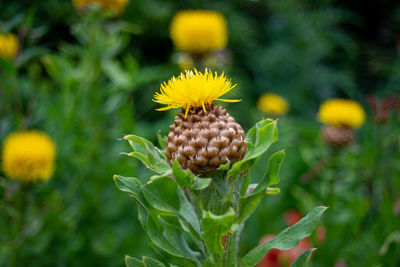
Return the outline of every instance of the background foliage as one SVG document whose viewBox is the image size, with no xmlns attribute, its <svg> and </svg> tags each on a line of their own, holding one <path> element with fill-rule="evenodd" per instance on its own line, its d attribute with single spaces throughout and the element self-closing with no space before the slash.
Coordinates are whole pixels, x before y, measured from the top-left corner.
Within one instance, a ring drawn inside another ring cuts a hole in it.
<svg viewBox="0 0 400 267">
<path fill-rule="evenodd" d="M 390 1 L 378 1 L 360 4 L 356 1 L 314 0 L 214 1 L 131 0 L 122 16 L 114 18 L 94 11 L 85 15 L 76 11 L 69 1 L 50 0 L 36 1 L 0 1 L 0 32 L 15 32 L 23 42 L 21 53 L 13 64 L 0 60 L 0 139 L 17 129 L 34 128 L 48 132 L 57 145 L 57 171 L 49 182 L 24 188 L 16 182 L 0 178 L 0 266 L 81 266 L 85 265 L 108 266 L 122 266 L 124 254 L 154 256 L 136 216 L 137 211 L 133 200 L 116 189 L 112 180 L 113 173 L 144 178 L 149 173 L 134 162 L 117 154 L 129 148 L 117 139 L 131 132 L 156 142 L 158 129 L 165 135 L 176 111 L 156 112 L 152 97 L 162 81 L 180 72 L 173 59 L 174 49 L 168 34 L 169 23 L 174 13 L 181 9 L 205 8 L 221 11 L 226 17 L 229 29 L 229 49 L 232 59 L 226 71 L 238 85 L 231 94 L 244 100 L 240 103 L 229 105 L 229 111 L 246 130 L 265 115 L 256 109 L 256 100 L 264 92 L 274 92 L 285 97 L 290 103 L 290 114 L 279 120 L 280 142 L 274 145 L 272 152 L 285 147 L 286 159 L 281 174 L 281 193 L 276 196 L 268 196 L 247 223 L 242 247 L 243 253 L 256 245 L 264 234 L 276 234 L 284 228 L 282 213 L 291 208 L 305 214 L 319 204 L 331 206 L 322 219 L 326 232 L 325 239 L 312 238 L 318 250 L 313 261 L 314 266 L 332 266 L 339 259 L 344 259 L 349 266 L 396 266 L 400 263 L 399 228 L 400 166 L 399 137 L 399 109 L 392 108 L 390 119 L 386 124 L 377 124 L 366 101 L 366 94 L 373 94 L 381 98 L 398 95 L 400 76 L 399 46 L 400 4 Z M 332 97 L 348 97 L 361 101 L 368 113 L 368 121 L 358 132 L 357 142 L 343 151 L 330 150 L 319 137 L 320 125 L 314 117 L 322 100 Z M 261 177 L 266 154 L 254 171 L 253 177 Z M 166 196 L 174 189 L 164 185 L 154 189 Z"/>
</svg>

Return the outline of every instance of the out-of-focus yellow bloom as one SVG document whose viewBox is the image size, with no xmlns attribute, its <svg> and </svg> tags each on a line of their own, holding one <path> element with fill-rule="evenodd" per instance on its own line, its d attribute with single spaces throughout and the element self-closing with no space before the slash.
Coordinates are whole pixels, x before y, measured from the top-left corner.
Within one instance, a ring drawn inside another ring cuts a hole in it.
<svg viewBox="0 0 400 267">
<path fill-rule="evenodd" d="M 5 35 L 0 34 L 0 57 L 7 60 L 13 60 L 16 56 L 18 52 L 18 40 L 17 36 L 13 34 L 9 34 Z"/>
<path fill-rule="evenodd" d="M 189 69 L 193 68 L 194 64 L 194 61 L 190 54 L 185 52 L 179 52 L 176 58 L 176 62 L 181 70 L 183 71 Z"/>
<path fill-rule="evenodd" d="M 364 123 L 365 119 L 365 112 L 362 106 L 357 102 L 353 100 L 345 99 L 332 99 L 328 100 L 321 104 L 318 115 L 318 119 L 323 123 L 331 125 L 340 126 L 347 126 L 353 128 L 358 128 Z"/>
<path fill-rule="evenodd" d="M 49 136 L 45 133 L 33 130 L 12 133 L 4 139 L 2 154 L 2 169 L 7 177 L 25 182 L 34 182 L 48 180 L 54 172 L 55 147 Z"/>
<path fill-rule="evenodd" d="M 117 14 L 120 14 L 124 9 L 127 4 L 128 4 L 129 0 L 72 0 L 74 5 L 76 9 L 82 10 L 84 9 L 91 4 L 97 4 L 101 6 L 102 8 L 106 9 L 111 10 Z"/>
<path fill-rule="evenodd" d="M 263 94 L 258 100 L 258 104 L 257 102 L 258 109 L 268 114 L 280 116 L 285 114 L 288 112 L 289 106 L 286 100 L 278 95 L 270 93 L 265 93 L 267 94 Z"/>
<path fill-rule="evenodd" d="M 170 35 L 175 46 L 180 50 L 195 53 L 205 53 L 222 49 L 227 45 L 227 25 L 224 16 L 220 13 L 215 11 L 199 10 L 188 10 L 184 11 L 179 11 L 173 18 L 170 27 Z"/>
<path fill-rule="evenodd" d="M 219 76 L 206 68 L 204 74 L 194 69 L 193 71 L 186 70 L 185 74 L 181 73 L 178 78 L 173 77 L 166 83 L 161 84 L 160 92 L 156 92 L 153 101 L 167 106 L 157 110 L 165 110 L 183 107 L 186 111 L 186 115 L 191 107 L 202 107 L 206 111 L 206 105 L 211 105 L 214 100 L 226 102 L 237 102 L 241 100 L 234 100 L 220 99 L 219 97 L 230 91 L 234 86 L 223 73 Z"/>
</svg>

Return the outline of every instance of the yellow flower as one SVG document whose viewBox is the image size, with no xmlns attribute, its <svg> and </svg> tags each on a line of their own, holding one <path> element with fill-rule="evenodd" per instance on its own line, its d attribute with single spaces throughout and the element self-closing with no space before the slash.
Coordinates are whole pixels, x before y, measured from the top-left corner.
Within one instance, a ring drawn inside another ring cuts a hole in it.
<svg viewBox="0 0 400 267">
<path fill-rule="evenodd" d="M 223 72 L 220 76 L 210 70 L 206 69 L 204 74 L 195 70 L 186 70 L 184 75 L 182 72 L 178 78 L 173 77 L 166 83 L 161 84 L 160 92 L 155 93 L 153 101 L 167 106 L 157 110 L 166 110 L 174 108 L 179 108 L 181 107 L 186 110 L 186 115 L 191 107 L 202 107 L 206 112 L 206 105 L 211 105 L 214 100 L 226 102 L 237 102 L 241 100 L 234 100 L 220 99 L 219 97 L 225 94 L 235 87 L 226 77 Z"/>
<path fill-rule="evenodd" d="M 196 53 L 205 53 L 222 49 L 227 45 L 227 25 L 224 16 L 220 13 L 215 11 L 199 10 L 187 10 L 178 12 L 173 18 L 170 27 L 170 36 L 175 46 L 180 50 Z"/>
<path fill-rule="evenodd" d="M 33 130 L 18 132 L 8 135 L 4 141 L 2 153 L 2 167 L 5 174 L 9 178 L 27 182 L 34 182 L 48 180 L 53 173 L 54 169 L 55 147 L 52 141 L 48 135 L 42 132 Z"/>
<path fill-rule="evenodd" d="M 17 36 L 13 34 L 9 34 L 5 35 L 0 34 L 0 57 L 7 60 L 13 60 L 16 56 L 18 52 L 18 40 Z"/>
<path fill-rule="evenodd" d="M 101 6 L 102 8 L 106 9 L 111 10 L 117 14 L 119 14 L 123 11 L 129 0 L 72 0 L 74 5 L 76 9 L 82 10 L 86 8 L 90 5 L 93 4 L 97 4 Z"/>
<path fill-rule="evenodd" d="M 357 102 L 353 100 L 345 99 L 332 99 L 324 102 L 320 107 L 318 115 L 318 119 L 322 122 L 326 124 L 338 126 L 347 126 L 353 128 L 357 128 L 363 124 L 365 120 L 365 112 L 361 105 Z"/>
<path fill-rule="evenodd" d="M 278 95 L 270 93 L 266 93 L 261 96 L 258 100 L 258 109 L 268 114 L 274 115 L 278 115 L 278 116 L 286 114 L 289 108 L 287 101 L 283 98 Z"/>
</svg>

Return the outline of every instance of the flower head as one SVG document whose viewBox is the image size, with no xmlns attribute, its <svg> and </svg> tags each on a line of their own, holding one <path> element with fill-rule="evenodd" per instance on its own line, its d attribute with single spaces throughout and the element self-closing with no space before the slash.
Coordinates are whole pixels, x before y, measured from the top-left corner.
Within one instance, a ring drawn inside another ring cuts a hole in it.
<svg viewBox="0 0 400 267">
<path fill-rule="evenodd" d="M 13 34 L 9 34 L 5 35 L 0 34 L 0 57 L 7 60 L 13 60 L 16 56 L 18 52 L 18 40 L 17 36 Z"/>
<path fill-rule="evenodd" d="M 278 95 L 270 93 L 266 93 L 261 96 L 258 100 L 258 109 L 268 114 L 275 115 L 282 115 L 286 114 L 289 108 L 287 101 L 283 98 Z"/>
<path fill-rule="evenodd" d="M 27 131 L 18 132 L 8 135 L 4 141 L 2 153 L 2 167 L 5 175 L 12 179 L 20 180 L 26 182 L 35 182 L 49 179 L 54 170 L 55 147 L 52 141 L 48 135 L 39 131 L 30 130 Z"/>
<path fill-rule="evenodd" d="M 227 41 L 227 25 L 224 16 L 220 13 L 215 11 L 199 10 L 187 10 L 178 12 L 173 18 L 170 27 L 170 36 L 175 46 L 180 50 L 196 53 L 205 53 L 225 48 Z"/>
<path fill-rule="evenodd" d="M 206 111 L 206 107 L 212 104 L 215 100 L 227 102 L 237 102 L 241 100 L 234 100 L 220 99 L 219 97 L 230 91 L 235 85 L 232 84 L 223 73 L 219 76 L 206 68 L 204 74 L 195 70 L 187 70 L 184 75 L 182 72 L 177 78 L 173 77 L 166 83 L 165 82 L 161 85 L 160 92 L 155 93 L 153 101 L 167 106 L 157 110 L 166 110 L 174 108 L 179 108 L 181 107 L 186 110 L 185 118 L 186 117 L 190 108 L 202 107 L 204 111 Z"/>
<path fill-rule="evenodd" d="M 365 112 L 361 105 L 357 102 L 353 100 L 345 99 L 332 99 L 324 102 L 320 107 L 318 115 L 318 119 L 323 123 L 336 126 L 345 126 L 353 128 L 358 128 L 364 123 L 365 119 Z"/>
<path fill-rule="evenodd" d="M 86 8 L 90 5 L 93 4 L 97 4 L 101 6 L 102 8 L 113 11 L 117 14 L 119 14 L 123 11 L 129 0 L 72 0 L 74 5 L 76 9 L 82 10 Z"/>
</svg>

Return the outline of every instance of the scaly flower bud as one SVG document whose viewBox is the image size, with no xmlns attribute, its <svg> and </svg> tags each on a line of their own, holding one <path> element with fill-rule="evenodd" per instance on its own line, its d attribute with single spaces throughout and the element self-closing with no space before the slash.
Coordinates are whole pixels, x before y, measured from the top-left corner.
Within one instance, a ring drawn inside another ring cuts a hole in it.
<svg viewBox="0 0 400 267">
<path fill-rule="evenodd" d="M 218 98 L 233 88 L 230 81 L 223 74 L 220 76 L 215 75 L 210 71 L 206 70 L 204 74 L 195 70 L 193 71 L 187 71 L 185 75 L 181 74 L 177 80 L 174 76 L 167 84 L 165 82 L 161 87 L 161 93 L 155 93 L 154 101 L 166 105 L 162 110 L 182 107 L 182 111 L 175 118 L 174 123 L 170 127 L 170 132 L 167 139 L 166 155 L 170 163 L 177 159 L 181 166 L 186 169 L 190 169 L 193 173 L 198 174 L 210 173 L 216 170 L 220 165 L 228 162 L 228 159 L 232 163 L 239 161 L 244 157 L 247 149 L 244 132 L 240 125 L 221 107 L 212 102 L 218 100 L 228 102 L 235 102 L 238 100 L 227 100 Z"/>
</svg>

